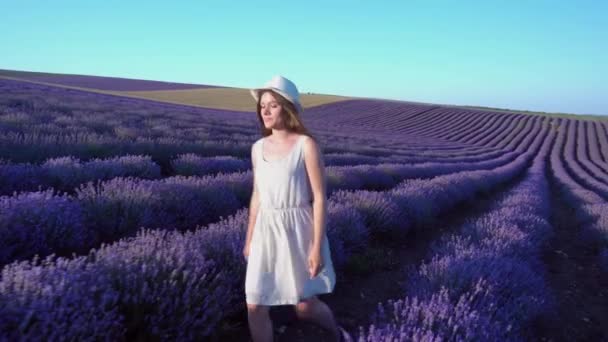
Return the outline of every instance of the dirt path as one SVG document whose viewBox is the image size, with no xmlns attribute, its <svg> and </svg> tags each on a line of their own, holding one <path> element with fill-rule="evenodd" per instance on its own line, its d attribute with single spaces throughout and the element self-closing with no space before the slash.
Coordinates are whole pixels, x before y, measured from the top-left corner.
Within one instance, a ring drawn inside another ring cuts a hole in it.
<svg viewBox="0 0 608 342">
<path fill-rule="evenodd" d="M 531 340 L 544 341 L 608 341 L 608 278 L 606 273 L 601 271 L 598 262 L 597 251 L 595 247 L 583 241 L 579 234 L 582 228 L 574 222 L 574 210 L 565 204 L 556 190 L 555 184 L 551 184 L 551 203 L 553 215 L 551 221 L 555 232 L 554 236 L 543 253 L 543 260 L 547 268 L 548 282 L 556 297 L 556 305 L 555 312 L 550 316 L 540 318 L 531 329 Z"/>
<path fill-rule="evenodd" d="M 406 236 L 403 240 L 373 239 L 365 254 L 361 255 L 344 270 L 337 274 L 337 282 L 333 293 L 318 296 L 332 309 L 338 323 L 352 335 L 358 333 L 358 326 L 366 326 L 370 323 L 371 314 L 376 311 L 379 302 L 384 302 L 388 299 L 400 298 L 404 296 L 403 285 L 405 278 L 404 269 L 409 266 L 418 266 L 427 256 L 429 245 L 443 234 L 460 226 L 467 217 L 486 210 L 496 195 L 506 191 L 521 180 L 520 176 L 489 194 L 479 194 L 473 202 L 462 203 L 444 214 L 434 223 L 430 223 Z M 275 341 L 314 341 L 319 342 L 332 341 L 328 333 L 314 324 L 297 320 L 293 306 L 271 306 L 270 313 L 275 333 Z M 239 315 L 225 320 L 218 332 L 210 341 L 251 341 L 247 323 L 246 312 L 244 308 Z"/>
</svg>

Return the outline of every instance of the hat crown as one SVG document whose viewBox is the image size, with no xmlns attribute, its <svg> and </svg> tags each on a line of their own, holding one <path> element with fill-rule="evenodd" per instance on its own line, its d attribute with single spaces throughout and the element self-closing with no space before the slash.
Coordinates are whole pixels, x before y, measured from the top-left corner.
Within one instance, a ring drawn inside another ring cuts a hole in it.
<svg viewBox="0 0 608 342">
<path fill-rule="evenodd" d="M 286 78 L 280 75 L 276 75 L 270 80 L 265 84 L 265 87 L 278 89 L 289 95 L 294 100 L 299 101 L 299 92 L 296 86 L 293 82 Z"/>
<path fill-rule="evenodd" d="M 269 81 L 265 83 L 264 87 L 260 88 L 250 89 L 250 92 L 256 101 L 259 101 L 260 92 L 266 89 L 275 91 L 284 97 L 289 101 L 295 105 L 298 112 L 301 113 L 303 108 L 300 102 L 300 97 L 299 92 L 296 86 L 293 82 L 286 78 L 280 75 L 274 75 Z"/>
</svg>

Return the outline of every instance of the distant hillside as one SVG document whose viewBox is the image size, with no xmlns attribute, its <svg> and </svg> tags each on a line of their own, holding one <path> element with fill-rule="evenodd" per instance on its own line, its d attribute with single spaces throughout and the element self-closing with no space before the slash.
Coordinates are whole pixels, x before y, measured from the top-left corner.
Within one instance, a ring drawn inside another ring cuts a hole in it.
<svg viewBox="0 0 608 342">
<path fill-rule="evenodd" d="M 45 84 L 129 97 L 200 107 L 242 111 L 255 111 L 249 89 L 214 85 L 193 84 L 113 77 L 50 73 L 9 70 L 0 69 L 0 78 L 5 78 Z M 304 107 L 307 108 L 352 99 L 368 99 L 395 102 L 481 110 L 488 111 L 504 112 L 579 119 L 600 120 L 608 120 L 608 115 L 553 113 L 478 106 L 468 106 L 407 101 L 402 101 L 368 97 L 354 97 L 335 95 L 303 93 L 301 99 Z"/>
<path fill-rule="evenodd" d="M 244 111 L 255 111 L 255 104 L 248 89 L 243 88 L 177 83 L 109 77 L 47 73 L 5 70 L 0 69 L 0 78 L 4 78 L 90 91 L 101 93 L 145 99 L 177 104 L 182 104 L 200 107 Z M 302 105 L 306 108 L 350 99 L 347 97 L 330 95 L 302 93 L 301 97 Z"/>
<path fill-rule="evenodd" d="M 31 81 L 74 87 L 112 91 L 140 91 L 192 89 L 216 87 L 217 86 L 195 84 L 168 82 L 115 77 L 95 76 L 71 74 L 61 74 L 23 71 L 5 70 L 0 69 L 0 76 L 15 78 Z"/>
</svg>

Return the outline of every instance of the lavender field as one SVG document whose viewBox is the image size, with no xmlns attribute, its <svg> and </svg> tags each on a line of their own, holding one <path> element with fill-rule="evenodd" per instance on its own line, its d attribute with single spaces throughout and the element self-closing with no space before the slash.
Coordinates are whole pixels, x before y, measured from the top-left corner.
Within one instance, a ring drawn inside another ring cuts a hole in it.
<svg viewBox="0 0 608 342">
<path fill-rule="evenodd" d="M 48 83 L 56 85 L 100 90 L 119 91 L 143 91 L 166 90 L 193 89 L 207 88 L 215 86 L 155 81 L 131 79 L 112 77 L 103 77 L 83 75 L 67 75 L 48 73 L 5 70 L 0 69 L 0 75 L 6 77 L 23 79 L 24 80 L 43 83 Z"/>
<path fill-rule="evenodd" d="M 321 296 L 355 341 L 437 341 L 608 340 L 608 120 L 514 113 L 405 102 L 364 99 L 347 99 L 306 107 L 302 121 L 320 141 L 327 172 L 328 202 L 327 232 L 337 276 L 335 292 Z M 117 96 L 5 78 L 0 79 L 0 340 L 14 341 L 165 340 L 249 341 L 244 291 L 245 261 L 242 255 L 252 188 L 251 146 L 261 135 L 252 100 L 250 111 L 203 108 Z M 115 79 L 76 77 L 59 79 L 43 74 L 31 80 L 105 90 L 162 90 L 204 86 Z M 272 310 L 276 341 L 327 341 L 328 334 L 310 323 L 296 321 L 290 307 L 277 307 Z"/>
</svg>

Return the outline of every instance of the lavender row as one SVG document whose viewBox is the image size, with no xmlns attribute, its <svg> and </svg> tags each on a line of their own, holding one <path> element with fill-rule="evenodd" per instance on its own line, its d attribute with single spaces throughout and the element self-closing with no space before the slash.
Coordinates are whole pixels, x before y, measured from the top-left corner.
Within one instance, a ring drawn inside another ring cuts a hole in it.
<svg viewBox="0 0 608 342">
<path fill-rule="evenodd" d="M 424 113 L 424 115 L 420 115 L 412 120 L 409 120 L 395 129 L 403 133 L 431 137 L 442 140 L 447 139 L 438 132 L 435 131 L 436 127 L 445 121 L 449 122 L 453 122 L 453 127 L 458 125 L 464 120 L 462 119 L 471 113 L 466 111 L 451 109 L 440 108 L 434 108 Z M 457 119 L 458 116 L 460 120 Z"/>
<path fill-rule="evenodd" d="M 458 116 L 462 117 L 467 114 L 464 112 L 456 112 L 450 109 L 446 109 L 441 107 L 433 107 L 422 114 L 408 120 L 404 121 L 393 127 L 393 129 L 401 134 L 410 134 L 420 136 L 431 137 L 442 142 L 443 138 L 432 132 L 428 132 L 430 127 L 431 131 L 441 120 L 446 121 L 453 121 Z"/>
<path fill-rule="evenodd" d="M 442 135 L 440 138 L 462 143 L 482 145 L 485 147 L 493 147 L 502 150 L 517 150 L 523 148 L 520 146 L 528 146 L 525 144 L 521 144 L 522 140 L 530 136 L 530 132 L 537 130 L 537 124 L 545 118 L 528 116 L 519 116 L 511 115 L 506 117 L 510 123 L 510 127 L 498 127 L 487 125 L 487 123 L 498 122 L 502 122 L 502 120 L 495 120 L 496 114 L 485 115 L 480 118 L 478 112 L 477 115 L 471 115 L 473 122 L 469 123 L 465 118 L 461 118 L 455 121 L 452 128 L 447 132 L 455 132 L 447 135 Z M 439 125 L 445 124 L 443 119 L 440 124 L 430 125 L 434 130 Z M 486 138 L 484 139 L 472 141 L 471 137 L 476 138 Z M 459 125 L 465 125 L 461 128 L 455 127 Z M 486 125 L 480 125 L 485 121 Z"/>
<path fill-rule="evenodd" d="M 608 130 L 605 125 L 601 122 L 594 122 L 594 127 L 599 141 L 600 147 L 601 157 L 597 160 L 601 160 L 605 163 L 608 163 Z"/>
<path fill-rule="evenodd" d="M 564 150 L 565 166 L 570 170 L 570 174 L 581 184 L 591 190 L 596 192 L 599 195 L 606 200 L 608 200 L 608 185 L 600 181 L 587 172 L 581 165 L 576 152 L 576 121 L 567 119 L 564 125 L 567 132 Z"/>
<path fill-rule="evenodd" d="M 0 330 L 5 338 L 24 338 L 28 339 L 61 337 L 65 339 L 105 339 L 122 340 L 138 331 L 140 338 L 151 338 L 193 340 L 209 335 L 223 317 L 242 309 L 243 296 L 242 287 L 245 265 L 241 252 L 248 220 L 246 209 L 220 222 L 191 232 L 179 232 L 169 229 L 139 231 L 136 237 L 123 239 L 111 245 L 104 245 L 98 250 L 92 250 L 89 255 L 69 259 L 51 256 L 42 261 L 38 259 L 10 264 L 3 269 L 0 290 Z M 472 195 L 474 187 L 479 191 L 512 177 L 525 168 L 529 157 L 526 153 L 507 166 L 502 166 L 493 171 L 466 172 L 433 178 L 426 184 L 408 181 L 394 191 L 385 193 L 387 200 L 382 200 L 382 193 L 363 191 L 356 193 L 337 192 L 329 198 L 327 228 L 332 254 L 339 269 L 353 253 L 365 246 L 370 234 L 378 232 L 378 227 L 389 227 L 385 222 L 386 216 L 411 217 L 407 222 L 414 222 L 434 215 L 442 208 L 427 208 L 429 202 L 419 202 L 420 209 L 414 209 L 417 199 L 425 198 L 434 191 L 436 201 L 445 192 L 460 196 L 451 201 L 443 200 L 440 205 L 451 205 Z M 347 197 L 356 203 L 354 207 L 342 203 Z M 398 212 L 405 205 L 409 210 Z M 79 317 L 75 322 L 67 317 Z M 393 221 L 391 225 L 396 228 L 398 223 Z M 27 319 L 31 324 L 22 324 Z M 402 235 L 407 229 L 400 229 Z M 41 291 L 46 288 L 54 291 Z"/>
<path fill-rule="evenodd" d="M 603 155 L 601 151 L 602 147 L 601 146 L 602 139 L 597 134 L 596 128 L 597 122 L 580 122 L 579 125 L 579 129 L 578 134 L 585 139 L 584 143 L 587 147 L 588 155 L 588 159 L 598 167 L 604 175 L 608 174 L 608 163 L 603 159 Z M 603 136 L 604 140 L 606 139 L 606 136 Z"/>
<path fill-rule="evenodd" d="M 79 159 L 106 158 L 131 154 L 149 155 L 155 160 L 163 161 L 168 164 L 173 157 L 189 153 L 210 157 L 220 155 L 229 155 L 241 158 L 247 158 L 247 150 L 251 143 L 250 139 L 240 141 L 228 137 L 224 138 L 219 136 L 209 141 L 197 140 L 189 141 L 182 138 L 152 137 L 146 135 L 138 136 L 136 130 L 128 134 L 133 137 L 128 139 L 120 138 L 88 132 L 76 133 L 45 134 L 19 133 L 6 131 L 0 135 L 0 157 L 15 162 L 26 162 L 37 163 L 42 162 L 46 159 L 69 155 Z M 348 153 L 363 154 L 360 158 L 374 160 L 379 157 L 409 163 L 432 161 L 460 162 L 482 160 L 507 152 L 503 150 L 496 150 L 471 153 L 444 153 L 440 154 L 434 151 L 406 152 L 390 150 L 385 148 L 355 147 L 350 146 L 351 142 L 342 146 L 333 143 L 325 149 L 325 153 L 338 153 L 338 161 L 341 154 Z"/>
<path fill-rule="evenodd" d="M 518 126 L 504 127 L 489 127 L 486 125 L 480 126 L 488 131 L 480 130 L 478 125 L 476 130 L 471 128 L 465 135 L 451 135 L 445 138 L 456 142 L 460 142 L 464 139 L 469 144 L 478 144 L 474 146 L 482 144 L 478 141 L 466 140 L 470 137 L 478 137 L 487 134 L 486 139 L 482 141 L 487 147 L 491 146 L 500 150 L 517 151 L 523 151 L 527 150 L 535 136 L 541 133 L 541 127 L 545 125 L 547 119 L 540 117 L 525 116 L 521 117 L 511 117 L 518 120 L 510 120 Z M 490 115 L 481 117 L 485 119 L 489 116 L 489 122 L 500 122 Z M 482 121 L 479 117 L 479 113 L 475 113 L 474 117 L 474 122 L 478 122 Z M 449 130 L 452 132 L 459 133 L 459 131 Z M 468 130 L 470 127 L 465 126 Z"/>
<path fill-rule="evenodd" d="M 487 141 L 477 143 L 478 145 L 485 144 L 488 146 L 494 146 L 502 150 L 524 150 L 526 145 L 521 142 L 526 140 L 531 133 L 533 135 L 538 134 L 538 125 L 542 123 L 546 119 L 537 117 L 526 117 L 521 120 L 517 120 L 517 126 L 507 129 L 496 129 L 501 134 L 489 135 Z"/>
<path fill-rule="evenodd" d="M 448 137 L 451 140 L 478 146 L 488 146 L 497 147 L 503 149 L 514 149 L 517 142 L 523 136 L 527 136 L 528 132 L 540 121 L 544 121 L 546 119 L 541 117 L 527 116 L 500 113 L 500 115 L 496 114 L 479 116 L 479 112 L 472 116 L 472 123 L 466 122 L 460 124 L 467 123 L 461 129 L 455 130 L 447 130 L 454 133 Z"/>
<path fill-rule="evenodd" d="M 354 153 L 332 153 L 324 156 L 325 165 L 332 165 L 336 166 L 366 164 L 371 165 L 375 164 L 388 163 L 410 164 L 431 162 L 438 163 L 468 163 L 484 161 L 490 159 L 497 158 L 509 151 L 499 150 L 501 151 L 496 151 L 467 156 L 455 157 L 443 157 L 430 155 L 432 153 L 420 152 L 416 157 L 406 157 L 397 155 L 377 157 L 373 156 L 367 156 Z"/>
<path fill-rule="evenodd" d="M 425 127 L 434 136 L 452 141 L 466 141 L 472 137 L 472 132 L 480 131 L 479 127 L 486 127 L 489 129 L 482 131 L 485 135 L 498 131 L 488 126 L 488 124 L 499 122 L 508 117 L 502 113 L 485 113 L 482 115 L 478 112 L 474 110 L 457 108 L 449 108 L 438 111 L 437 120 L 431 124 L 429 123 L 421 123 L 420 127 Z M 442 111 L 448 111 L 451 115 L 442 113 Z"/>
<path fill-rule="evenodd" d="M 124 177 L 129 176 L 148 179 L 156 179 L 161 177 L 160 167 L 147 156 L 140 156 L 129 155 L 102 160 L 96 159 L 84 162 L 72 157 L 63 157 L 50 159 L 39 165 L 28 163 L 13 164 L 0 160 L 0 194 L 7 194 L 38 189 L 52 188 L 58 191 L 71 192 L 78 186 L 89 181 L 106 180 L 117 177 Z"/>
<path fill-rule="evenodd" d="M 151 228 L 170 225 L 177 229 L 186 229 L 198 224 L 205 224 L 211 222 L 240 208 L 245 201 L 246 193 L 238 193 L 251 183 L 250 176 L 244 173 L 215 178 L 173 177 L 160 180 L 148 180 L 118 177 L 108 181 L 95 183 L 90 182 L 78 188 L 75 196 L 60 195 L 51 190 L 20 194 L 10 197 L 0 197 L 0 226 L 2 236 L 0 252 L 0 264 L 30 258 L 36 254 L 43 256 L 53 253 L 61 255 L 82 254 L 101 243 L 114 241 L 118 238 L 133 235 L 139 227 L 144 226 Z"/>
<path fill-rule="evenodd" d="M 484 115 L 483 118 L 477 118 L 472 124 L 461 122 L 459 123 L 463 126 L 458 129 L 453 131 L 455 133 L 450 140 L 463 142 L 474 145 L 486 145 L 490 146 L 490 142 L 495 143 L 505 143 L 506 140 L 499 139 L 510 133 L 514 133 L 523 131 L 523 129 L 513 129 L 518 127 L 507 127 L 499 126 L 499 124 L 510 124 L 521 123 L 526 120 L 519 120 L 520 118 L 513 116 L 496 115 Z M 484 142 L 478 142 L 483 139 L 488 140 Z"/>
<path fill-rule="evenodd" d="M 102 160 L 97 158 L 86 162 L 81 161 L 73 157 L 62 157 L 50 159 L 39 165 L 28 163 L 9 163 L 5 161 L 0 161 L 0 194 L 10 194 L 14 192 L 30 191 L 42 188 L 53 188 L 58 191 L 71 192 L 79 185 L 88 181 L 105 180 L 121 176 L 130 176 L 140 178 L 154 179 L 161 177 L 161 171 L 159 166 L 153 162 L 149 156 L 134 156 L 128 155 Z M 180 155 L 170 162 L 175 175 L 189 176 L 193 175 L 202 176 L 219 173 L 240 172 L 250 169 L 250 159 L 241 159 L 229 156 L 202 157 L 191 153 Z M 345 165 L 362 164 L 375 165 L 389 162 L 398 163 L 415 162 L 411 159 L 403 160 L 386 157 L 372 157 L 334 154 L 325 157 L 326 165 Z M 501 151 L 475 157 L 452 160 L 436 161 L 453 163 L 471 161 L 484 161 L 488 159 L 500 157 Z M 422 163 L 432 161 L 423 157 L 416 158 L 416 162 Z"/>
<path fill-rule="evenodd" d="M 496 122 L 508 117 L 503 113 L 484 113 L 484 115 L 477 111 L 468 109 L 456 108 L 444 108 L 436 110 L 434 120 L 421 122 L 417 126 L 426 130 L 427 134 L 443 139 L 454 141 L 462 141 L 471 137 L 471 132 L 479 130 L 480 127 L 486 127 L 488 123 Z M 488 129 L 485 133 L 490 132 Z"/>
<path fill-rule="evenodd" d="M 36 82 L 42 82 L 68 86 L 89 88 L 102 90 L 125 91 L 171 90 L 190 89 L 215 87 L 207 85 L 168 82 L 111 77 L 80 75 L 58 74 L 4 70 L 0 70 L 0 76 L 8 76 Z"/>
<path fill-rule="evenodd" d="M 149 155 L 155 160 L 168 164 L 173 157 L 179 154 L 194 153 L 205 155 L 220 155 L 227 154 L 244 156 L 252 142 L 239 142 L 232 139 L 218 139 L 211 141 L 188 141 L 178 138 L 155 137 L 145 136 L 135 136 L 127 139 L 108 136 L 89 132 L 81 133 L 42 134 L 5 132 L 0 133 L 0 157 L 15 163 L 23 162 L 42 163 L 45 159 L 60 157 L 67 155 L 86 160 L 94 158 L 107 158 L 128 155 Z"/>
<path fill-rule="evenodd" d="M 452 123 L 442 121 L 432 128 L 438 132 L 438 135 L 453 141 L 459 141 L 469 143 L 476 144 L 475 139 L 480 140 L 478 139 L 486 138 L 498 132 L 509 132 L 505 129 L 499 129 L 502 124 L 516 121 L 519 117 L 514 115 L 510 115 L 502 113 L 494 113 L 490 115 L 486 115 L 480 116 L 478 112 L 472 111 L 467 111 L 468 115 L 467 119 L 463 118 Z M 453 125 L 453 129 L 446 129 L 445 127 L 450 124 Z"/>
<path fill-rule="evenodd" d="M 227 174 L 220 173 L 216 176 L 194 177 L 175 176 L 157 180 L 148 180 L 129 177 L 119 177 L 106 181 L 89 182 L 77 188 L 75 196 L 60 195 L 50 190 L 0 197 L 0 221 L 4 222 L 1 234 L 12 238 L 0 241 L 0 264 L 30 258 L 36 254 L 43 256 L 53 253 L 68 255 L 73 252 L 80 254 L 104 242 L 109 242 L 134 234 L 139 227 L 157 228 L 164 226 L 172 226 L 181 230 L 188 229 L 196 225 L 209 223 L 246 205 L 251 195 L 252 175 L 249 171 Z M 490 169 L 511 163 L 517 155 L 514 151 L 497 159 L 478 163 L 457 164 L 453 165 L 432 163 L 417 165 L 382 164 L 377 166 L 327 167 L 327 190 L 329 195 L 337 190 L 358 189 L 385 190 L 393 187 L 404 179 L 419 177 L 430 177 L 468 170 Z"/>
<path fill-rule="evenodd" d="M 354 154 L 331 154 L 323 156 L 324 164 L 329 167 L 334 166 L 338 166 L 343 167 L 348 166 L 353 167 L 365 165 L 398 164 L 426 164 L 431 163 L 436 164 L 457 165 L 461 165 L 465 163 L 484 163 L 493 159 L 498 160 L 507 156 L 512 157 L 514 153 L 497 152 L 499 151 L 473 157 L 438 160 L 423 157 L 415 158 L 383 157 L 373 157 Z M 190 153 L 180 155 L 171 161 L 171 165 L 173 170 L 176 175 L 190 176 L 203 176 L 213 174 L 245 171 L 250 169 L 250 159 L 241 159 L 230 156 L 203 157 Z"/>
<path fill-rule="evenodd" d="M 331 103 L 318 106 L 307 110 L 307 115 L 314 121 L 323 121 L 328 122 L 329 118 L 331 124 L 337 126 L 342 126 L 347 125 L 352 127 L 371 128 L 378 131 L 378 128 L 388 128 L 392 130 L 398 130 L 400 122 L 407 121 L 413 118 L 417 117 L 430 110 L 437 107 L 436 105 L 430 105 L 401 102 L 382 101 L 376 100 L 346 100 L 339 103 Z M 331 113 L 331 117 L 326 114 Z"/>
<path fill-rule="evenodd" d="M 176 175 L 191 176 L 202 176 L 220 173 L 241 172 L 246 171 L 250 169 L 251 161 L 248 159 L 241 159 L 229 156 L 202 157 L 191 153 L 186 154 L 182 154 L 171 161 L 171 165 Z"/>
<path fill-rule="evenodd" d="M 468 218 L 457 233 L 444 236 L 431 248 L 428 261 L 406 273 L 405 297 L 378 304 L 378 309 L 372 316 L 372 324 L 366 327 L 359 327 L 358 341 L 392 341 L 397 340 L 420 341 L 518 341 L 524 339 L 526 326 L 539 315 L 549 312 L 554 302 L 542 273 L 536 271 L 543 266 L 540 255 L 542 244 L 551 237 L 552 229 L 548 221 L 550 214 L 548 184 L 544 176 L 545 158 L 549 154 L 554 135 L 552 131 L 544 142 L 532 165 L 520 183 L 491 204 L 489 209 L 477 216 Z"/>
<path fill-rule="evenodd" d="M 430 122 L 426 124 L 437 137 L 454 141 L 459 141 L 471 138 L 472 132 L 479 131 L 483 131 L 479 128 L 486 128 L 491 124 L 502 120 L 510 116 L 500 113 L 493 113 L 490 115 L 479 115 L 477 111 L 452 108 L 448 110 L 461 115 L 452 115 L 449 120 L 445 120 L 443 115 L 437 115 L 437 119 L 436 122 Z M 421 126 L 425 127 L 425 123 L 421 123 Z M 445 129 L 445 127 L 450 127 L 450 129 Z"/>
<path fill-rule="evenodd" d="M 589 137 L 585 130 L 585 122 L 581 121 L 575 121 L 575 137 L 572 138 L 576 140 L 576 157 L 578 162 L 587 174 L 606 187 L 608 194 L 608 173 L 601 168 L 601 164 L 598 164 L 598 161 L 594 160 L 590 157 L 591 146 L 595 145 L 587 143 Z"/>
<path fill-rule="evenodd" d="M 500 117 L 499 115 L 494 115 L 499 117 L 494 120 L 490 120 L 490 126 L 485 126 L 480 129 L 475 129 L 471 130 L 464 141 L 470 144 L 481 146 L 488 143 L 491 137 L 493 132 L 508 132 L 513 130 L 515 124 L 524 120 L 525 120 L 525 116 L 514 114 L 509 114 L 501 113 Z M 492 118 L 491 116 L 483 116 L 485 117 Z"/>
<path fill-rule="evenodd" d="M 520 126 L 524 125 L 527 120 L 526 116 L 493 112 L 486 113 L 474 110 L 468 110 L 456 108 L 441 108 L 429 112 L 429 117 L 413 126 L 415 133 L 469 145 L 486 146 L 495 146 L 498 144 L 502 144 L 506 141 L 505 136 L 521 131 Z"/>
<path fill-rule="evenodd" d="M 559 192 L 562 197 L 575 211 L 575 219 L 577 226 L 581 227 L 580 236 L 599 248 L 598 255 L 600 259 L 600 265 L 604 266 L 605 271 L 608 272 L 608 263 L 606 258 L 608 255 L 608 204 L 605 199 L 592 190 L 582 186 L 567 167 L 568 162 L 568 158 L 564 156 L 564 147 L 568 131 L 565 129 L 560 129 L 557 138 L 556 143 L 551 153 L 550 165 L 552 169 L 550 173 L 557 186 Z M 560 128 L 566 127 L 569 120 L 560 120 Z"/>
<path fill-rule="evenodd" d="M 78 132 L 69 132 L 59 126 L 47 132 L 13 132 L 5 129 L 0 135 L 0 157 L 15 162 L 41 162 L 45 159 L 69 155 L 80 159 L 103 158 L 131 154 L 139 154 L 150 155 L 153 159 L 167 162 L 179 154 L 194 153 L 204 156 L 227 155 L 246 158 L 247 147 L 251 145 L 251 138 L 237 140 L 230 135 L 223 136 L 215 133 L 212 139 L 186 139 L 185 135 L 168 137 L 154 133 L 161 127 L 140 131 L 146 128 L 137 129 L 126 127 L 111 129 L 120 131 L 123 136 L 119 137 L 107 133 L 86 131 Z M 406 162 L 414 162 L 427 161 L 433 159 L 452 159 L 464 161 L 484 159 L 492 155 L 496 155 L 505 152 L 501 150 L 496 150 L 484 152 L 440 153 L 431 150 L 414 152 L 401 151 L 397 152 L 384 148 L 358 147 L 351 147 L 354 142 L 340 144 L 333 143 L 325 149 L 329 153 L 360 153 L 369 155 L 368 158 L 374 158 L 379 155 L 385 158 L 398 158 Z M 162 130 L 181 132 L 181 130 L 166 127 Z M 30 130 L 33 125 L 24 123 Z M 404 142 L 403 147 L 409 144 Z M 105 121 L 103 125 L 109 124 Z"/>
<path fill-rule="evenodd" d="M 484 139 L 479 140 L 475 142 L 475 145 L 480 146 L 494 146 L 503 149 L 505 148 L 510 149 L 516 148 L 515 143 L 519 140 L 521 136 L 526 136 L 531 131 L 532 131 L 538 122 L 546 120 L 546 118 L 531 116 L 525 116 L 523 117 L 516 117 L 510 121 L 510 126 L 506 127 L 499 127 L 494 130 L 501 133 L 497 134 L 493 134 L 489 135 Z M 481 136 L 484 134 L 479 130 L 476 135 Z"/>
<path fill-rule="evenodd" d="M 496 151 L 490 153 L 467 157 L 445 159 L 427 158 L 423 152 L 420 157 L 406 158 L 401 158 L 396 156 L 382 157 L 376 157 L 347 153 L 340 154 L 334 153 L 323 156 L 325 166 L 346 166 L 367 165 L 392 164 L 404 164 L 443 163 L 450 164 L 479 162 L 483 162 L 503 156 L 506 153 L 502 151 Z M 171 161 L 171 165 L 176 175 L 190 176 L 194 175 L 199 176 L 203 176 L 212 174 L 245 171 L 250 169 L 250 160 L 227 156 L 204 157 L 191 153 L 180 155 Z"/>
</svg>

